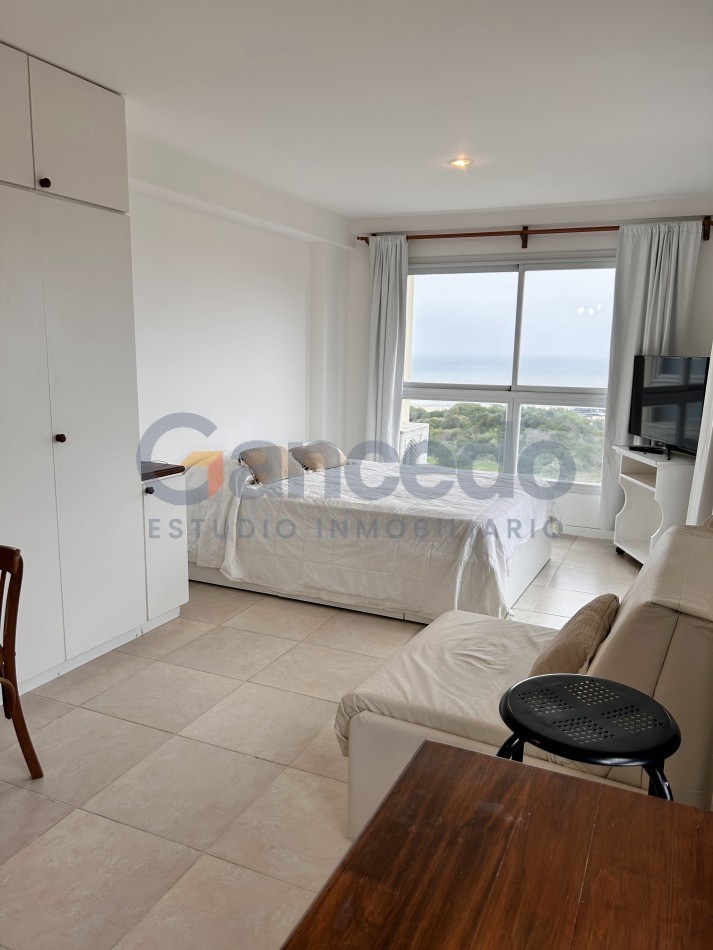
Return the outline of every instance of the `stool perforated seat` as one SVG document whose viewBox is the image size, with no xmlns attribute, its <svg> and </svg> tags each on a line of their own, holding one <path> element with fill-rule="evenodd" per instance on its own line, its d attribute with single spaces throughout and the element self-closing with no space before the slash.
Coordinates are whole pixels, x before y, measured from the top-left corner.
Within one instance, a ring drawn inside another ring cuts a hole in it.
<svg viewBox="0 0 713 950">
<path fill-rule="evenodd" d="M 631 687 L 608 680 L 577 674 L 550 674 L 526 679 L 509 688 L 500 701 L 500 715 L 513 734 L 499 749 L 497 756 L 522 761 L 524 744 L 528 742 L 547 752 L 575 761 L 604 766 L 642 766 L 649 776 L 649 795 L 674 800 L 663 770 L 664 761 L 679 748 L 681 739 L 679 728 L 670 713 L 652 698 Z"/>
</svg>

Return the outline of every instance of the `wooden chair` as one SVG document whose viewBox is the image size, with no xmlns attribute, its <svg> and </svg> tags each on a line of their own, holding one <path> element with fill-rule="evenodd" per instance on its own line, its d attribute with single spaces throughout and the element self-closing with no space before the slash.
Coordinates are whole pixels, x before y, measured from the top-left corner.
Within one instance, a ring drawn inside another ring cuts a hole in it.
<svg viewBox="0 0 713 950">
<path fill-rule="evenodd" d="M 0 685 L 2 693 L 2 703 L 5 717 L 12 721 L 21 749 L 32 778 L 37 779 L 44 775 L 31 740 L 23 714 L 17 681 L 15 661 L 16 630 L 23 571 L 23 561 L 20 550 L 0 545 L 0 620 L 2 620 L 2 641 L 0 645 Z M 6 581 L 9 576 L 9 581 L 6 588 Z"/>
</svg>

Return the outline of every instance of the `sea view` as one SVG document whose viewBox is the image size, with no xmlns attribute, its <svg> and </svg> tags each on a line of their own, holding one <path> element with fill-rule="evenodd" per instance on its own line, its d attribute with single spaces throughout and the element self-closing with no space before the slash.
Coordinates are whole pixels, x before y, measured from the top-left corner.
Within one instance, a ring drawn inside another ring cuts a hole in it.
<svg viewBox="0 0 713 950">
<path fill-rule="evenodd" d="M 413 353 L 410 380 L 420 382 L 453 383 L 504 386 L 511 384 L 512 360 L 501 355 L 470 355 L 466 354 L 438 355 Z M 595 388 L 606 388 L 608 384 L 608 360 L 600 357 L 587 358 L 523 357 L 520 362 L 519 381 L 520 386 Z"/>
</svg>

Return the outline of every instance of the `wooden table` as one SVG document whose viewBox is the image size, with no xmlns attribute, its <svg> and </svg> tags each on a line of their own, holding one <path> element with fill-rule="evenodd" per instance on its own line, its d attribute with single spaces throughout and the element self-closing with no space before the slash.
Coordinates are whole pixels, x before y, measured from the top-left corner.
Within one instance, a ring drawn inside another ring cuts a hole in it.
<svg viewBox="0 0 713 950">
<path fill-rule="evenodd" d="M 456 950 L 460 948 L 511 950 L 636 950 L 713 948 L 713 814 L 586 780 L 426 741 L 286 943 L 285 950 L 381 950 Z"/>
</svg>

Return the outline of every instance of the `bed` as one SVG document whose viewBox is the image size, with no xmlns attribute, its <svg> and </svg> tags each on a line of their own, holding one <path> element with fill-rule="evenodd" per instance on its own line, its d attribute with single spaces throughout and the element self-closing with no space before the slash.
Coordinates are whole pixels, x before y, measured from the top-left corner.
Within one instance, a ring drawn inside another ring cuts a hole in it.
<svg viewBox="0 0 713 950">
<path fill-rule="evenodd" d="M 206 498 L 209 475 L 205 465 L 194 465 L 187 470 L 189 577 L 194 580 L 426 622 L 453 608 L 506 617 L 510 607 L 549 560 L 551 544 L 551 502 L 544 498 L 543 481 L 516 477 L 463 473 L 430 465 L 403 465 L 355 460 L 323 471 L 309 471 L 266 485 L 251 484 L 250 471 L 233 458 L 223 457 L 221 475 Z"/>
</svg>

